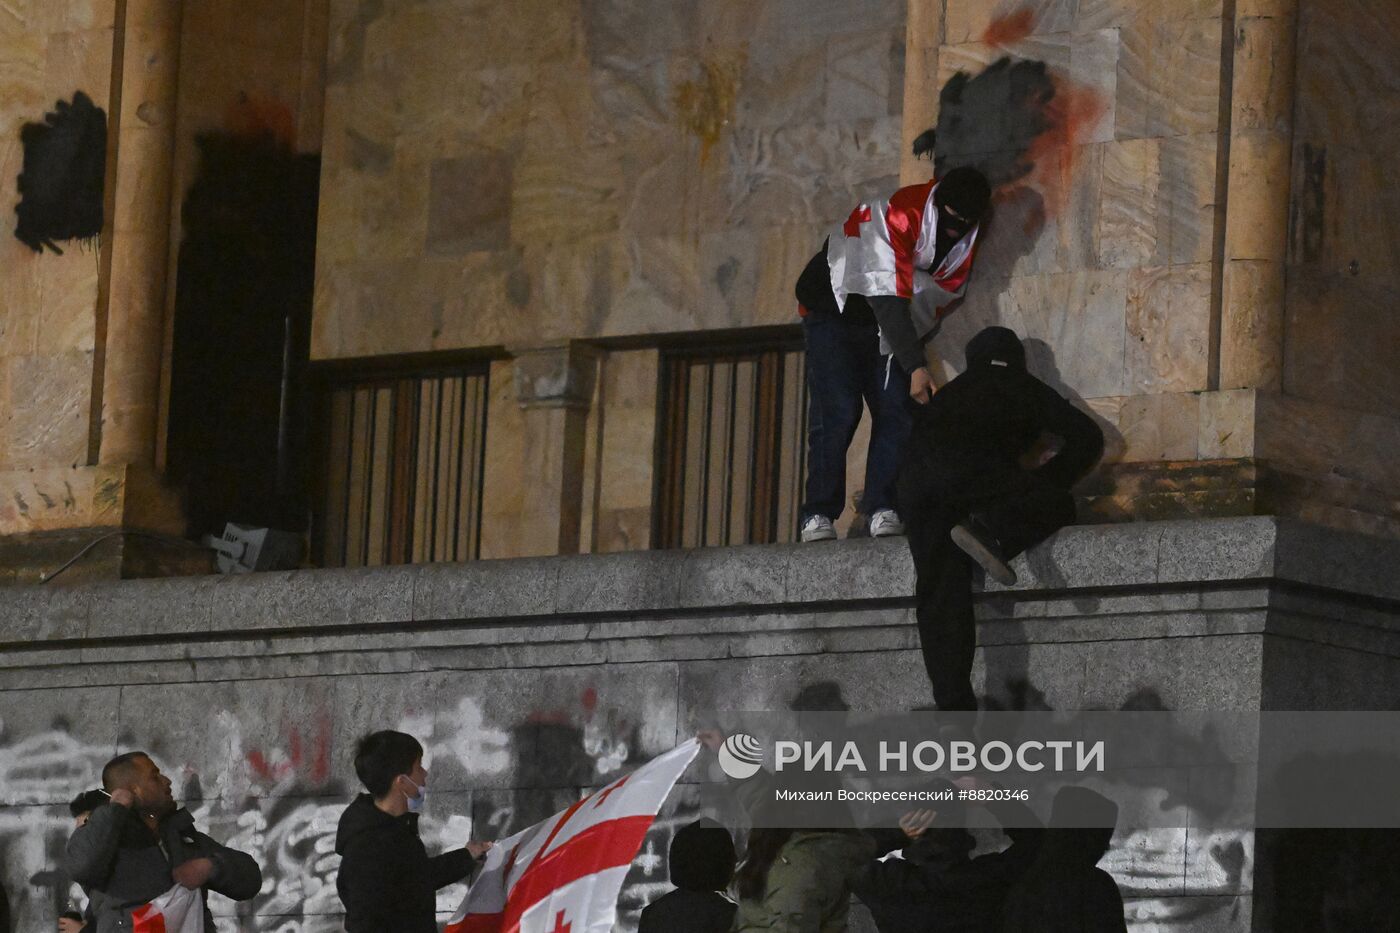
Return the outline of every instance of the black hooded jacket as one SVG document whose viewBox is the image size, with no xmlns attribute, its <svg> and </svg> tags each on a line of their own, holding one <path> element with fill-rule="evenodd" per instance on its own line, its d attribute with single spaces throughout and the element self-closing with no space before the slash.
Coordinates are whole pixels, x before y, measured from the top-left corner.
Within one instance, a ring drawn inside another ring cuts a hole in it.
<svg viewBox="0 0 1400 933">
<path fill-rule="evenodd" d="M 418 832 L 418 815 L 410 813 L 395 817 L 378 810 L 371 795 L 361 794 L 346 809 L 339 820 L 335 849 L 342 857 L 336 887 L 346 910 L 345 927 L 348 933 L 437 933 L 435 891 L 467 878 L 476 862 L 465 848 L 429 858 Z"/>
<path fill-rule="evenodd" d="M 1111 833 L 1093 829 L 1053 829 L 1046 832 L 1040 851 L 1028 870 L 1007 896 L 1002 916 L 1002 933 L 1126 933 L 1123 901 L 1115 880 L 1096 864 L 1106 851 Z"/>
<path fill-rule="evenodd" d="M 990 473 L 1019 469 L 1019 459 L 1045 432 L 1060 437 L 1063 442 L 1058 454 L 1034 472 L 1066 489 L 1085 474 L 1102 456 L 1104 441 L 1102 431 L 1090 417 L 1027 371 L 1023 346 L 1014 332 L 1002 327 L 989 327 L 980 332 L 966 345 L 967 370 L 938 390 L 927 404 L 915 407 L 915 425 L 910 440 L 907 467 L 940 475 L 946 483 L 974 482 Z"/>
<path fill-rule="evenodd" d="M 1012 844 L 1004 850 L 969 859 L 975 841 L 965 829 L 958 827 L 928 829 L 917 841 L 903 844 L 903 857 L 872 862 L 852 886 L 857 897 L 869 908 L 880 933 L 1000 933 L 1002 907 L 1008 892 L 1034 861 L 1045 831 L 1034 825 L 1034 817 L 1025 806 L 1015 803 L 994 803 L 987 808 L 1000 820 L 1018 825 L 1005 830 Z"/>
</svg>

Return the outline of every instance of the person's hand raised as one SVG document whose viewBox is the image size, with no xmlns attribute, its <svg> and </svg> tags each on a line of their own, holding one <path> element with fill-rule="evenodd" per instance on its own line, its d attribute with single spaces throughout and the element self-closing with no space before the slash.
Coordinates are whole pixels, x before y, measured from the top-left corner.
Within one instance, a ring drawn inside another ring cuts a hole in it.
<svg viewBox="0 0 1400 933">
<path fill-rule="evenodd" d="M 911 840 L 916 840 L 932 825 L 936 817 L 937 811 L 930 809 L 920 809 L 907 812 L 899 819 L 899 824 L 905 835 Z"/>
<path fill-rule="evenodd" d="M 129 789 L 125 788 L 119 788 L 109 793 L 109 799 L 112 804 L 129 808 L 133 807 L 135 803 L 135 797 Z"/>
<path fill-rule="evenodd" d="M 480 859 L 495 846 L 494 841 L 469 841 L 465 847 L 474 859 Z"/>
<path fill-rule="evenodd" d="M 724 741 L 724 735 L 718 729 L 708 728 L 697 731 L 696 738 L 707 748 L 713 752 L 718 752 Z"/>
</svg>

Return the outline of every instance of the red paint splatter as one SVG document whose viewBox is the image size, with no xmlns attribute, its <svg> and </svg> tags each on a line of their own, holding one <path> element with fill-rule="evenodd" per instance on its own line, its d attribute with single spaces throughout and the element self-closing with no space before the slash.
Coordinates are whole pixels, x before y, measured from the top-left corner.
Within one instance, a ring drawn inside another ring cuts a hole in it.
<svg viewBox="0 0 1400 933">
<path fill-rule="evenodd" d="M 996 19 L 987 27 L 982 36 L 982 42 L 993 46 L 1002 47 L 1021 41 L 1031 35 L 1034 27 L 1034 12 L 1029 9 L 1024 9 Z"/>
<path fill-rule="evenodd" d="M 246 756 L 248 764 L 257 776 L 265 780 L 273 780 L 272 769 L 260 751 L 252 750 Z"/>
<path fill-rule="evenodd" d="M 289 148 L 293 146 L 295 138 L 295 118 L 290 106 L 273 98 L 242 93 L 228 107 L 225 114 L 225 128 L 234 135 L 245 137 L 258 137 L 270 135 Z"/>
<path fill-rule="evenodd" d="M 1026 156 L 1034 166 L 1030 181 L 1044 196 L 1046 216 L 1061 214 L 1067 206 L 1077 157 L 1085 139 L 1091 135 L 1106 112 L 1106 103 L 1095 89 L 1072 82 L 1060 76 L 1051 75 L 1056 92 L 1045 107 L 1047 127 L 1031 144 Z"/>
</svg>

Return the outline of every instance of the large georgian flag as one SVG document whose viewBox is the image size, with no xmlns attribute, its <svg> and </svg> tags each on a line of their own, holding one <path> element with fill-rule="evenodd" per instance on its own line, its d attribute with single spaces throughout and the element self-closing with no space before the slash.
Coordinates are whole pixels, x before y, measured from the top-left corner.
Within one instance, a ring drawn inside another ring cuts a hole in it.
<svg viewBox="0 0 1400 933">
<path fill-rule="evenodd" d="M 550 818 L 497 843 L 445 933 L 610 933 L 615 920 L 616 905 L 625 876 L 662 804 L 698 752 L 699 744 L 694 738 Z"/>
<path fill-rule="evenodd" d="M 200 891 L 177 885 L 152 901 L 133 910 L 132 917 L 132 933 L 205 933 L 203 903 Z"/>
</svg>

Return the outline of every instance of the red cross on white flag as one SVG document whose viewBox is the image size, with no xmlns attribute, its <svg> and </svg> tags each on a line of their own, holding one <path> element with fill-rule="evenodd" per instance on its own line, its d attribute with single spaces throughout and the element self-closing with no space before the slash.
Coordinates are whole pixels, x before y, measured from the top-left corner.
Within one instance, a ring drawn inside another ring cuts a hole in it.
<svg viewBox="0 0 1400 933">
<path fill-rule="evenodd" d="M 205 933 L 203 901 L 201 891 L 176 884 L 170 890 L 148 903 L 132 909 L 132 933 Z"/>
<path fill-rule="evenodd" d="M 674 785 L 698 753 L 699 743 L 692 739 L 552 817 L 495 844 L 479 876 L 443 933 L 609 933 L 614 926 L 617 902 L 626 874 L 659 810 Z"/>
</svg>

